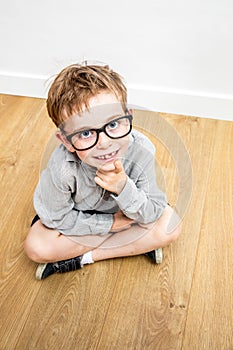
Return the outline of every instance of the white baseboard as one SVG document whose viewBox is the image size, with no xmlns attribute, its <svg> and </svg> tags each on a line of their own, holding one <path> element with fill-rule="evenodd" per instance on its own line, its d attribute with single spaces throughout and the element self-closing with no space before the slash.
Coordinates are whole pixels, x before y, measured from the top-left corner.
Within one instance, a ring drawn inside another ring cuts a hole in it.
<svg viewBox="0 0 233 350">
<path fill-rule="evenodd" d="M 197 93 L 191 91 L 187 91 L 172 89 L 167 89 L 151 87 L 139 85 L 128 85 L 128 101 L 130 105 L 149 110 L 168 113 L 210 118 L 233 121 L 233 95 Z M 30 75 L 0 72 L 0 93 L 41 98 L 46 98 L 48 88 L 50 79 L 46 76 Z"/>
<path fill-rule="evenodd" d="M 129 103 L 136 104 L 150 110 L 161 112 L 191 116 L 224 120 L 233 121 L 233 96 L 216 94 L 204 94 L 206 93 L 197 94 L 194 92 L 180 90 L 166 89 L 158 88 L 158 89 L 136 86 L 128 86 L 128 97 Z"/>
<path fill-rule="evenodd" d="M 34 97 L 41 98 L 45 98 L 47 94 L 48 84 L 48 77 L 46 76 L 33 75 L 29 75 L 13 73 L 6 73 L 0 72 L 0 93 L 5 94 Z"/>
</svg>

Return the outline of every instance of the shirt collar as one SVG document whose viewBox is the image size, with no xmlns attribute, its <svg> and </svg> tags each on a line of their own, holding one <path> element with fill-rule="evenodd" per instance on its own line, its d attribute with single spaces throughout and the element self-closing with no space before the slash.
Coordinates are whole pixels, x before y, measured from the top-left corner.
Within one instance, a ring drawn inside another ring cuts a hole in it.
<svg viewBox="0 0 233 350">
<path fill-rule="evenodd" d="M 81 160 L 80 159 L 75 152 L 71 152 L 66 149 L 65 150 L 65 154 L 66 152 L 65 159 L 65 160 L 69 162 L 70 161 L 74 162 L 81 163 Z"/>
</svg>

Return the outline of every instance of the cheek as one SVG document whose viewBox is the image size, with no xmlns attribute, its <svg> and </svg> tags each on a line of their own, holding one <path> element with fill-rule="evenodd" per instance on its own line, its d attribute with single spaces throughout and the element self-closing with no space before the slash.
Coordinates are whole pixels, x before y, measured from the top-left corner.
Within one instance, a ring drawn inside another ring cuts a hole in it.
<svg viewBox="0 0 233 350">
<path fill-rule="evenodd" d="M 85 162 L 85 160 L 89 159 L 91 154 L 91 152 L 87 150 L 88 151 L 76 151 L 76 153 L 80 159 L 80 160 Z"/>
<path fill-rule="evenodd" d="M 128 136 L 126 139 L 122 139 L 122 140 L 120 144 L 120 145 L 122 149 L 122 150 L 126 151 L 128 148 L 129 144 L 129 140 L 130 140 Z"/>
</svg>

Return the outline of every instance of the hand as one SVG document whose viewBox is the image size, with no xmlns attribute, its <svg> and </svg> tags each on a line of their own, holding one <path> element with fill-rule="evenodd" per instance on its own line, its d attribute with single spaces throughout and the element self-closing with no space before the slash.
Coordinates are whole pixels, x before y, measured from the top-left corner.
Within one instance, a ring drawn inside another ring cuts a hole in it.
<svg viewBox="0 0 233 350">
<path fill-rule="evenodd" d="M 114 214 L 114 221 L 112 226 L 110 232 L 119 232 L 127 229 L 131 227 L 131 226 L 134 222 L 135 221 L 125 216 L 122 211 L 118 211 L 118 212 Z"/>
<path fill-rule="evenodd" d="M 151 229 L 155 226 L 156 222 L 153 222 L 148 224 L 138 223 L 139 226 L 145 229 L 151 230 L 149 229 Z"/>
<path fill-rule="evenodd" d="M 101 187 L 109 191 L 118 195 L 120 194 L 123 189 L 125 185 L 127 180 L 127 176 L 124 170 L 122 163 L 120 159 L 117 160 L 116 159 L 113 163 L 107 164 L 105 165 L 96 172 L 95 182 Z"/>
</svg>

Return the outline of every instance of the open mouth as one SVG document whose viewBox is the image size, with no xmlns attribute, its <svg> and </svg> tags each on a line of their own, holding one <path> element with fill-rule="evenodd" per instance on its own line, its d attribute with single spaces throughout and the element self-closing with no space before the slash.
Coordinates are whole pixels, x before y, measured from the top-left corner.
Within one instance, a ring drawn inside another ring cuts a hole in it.
<svg viewBox="0 0 233 350">
<path fill-rule="evenodd" d="M 93 157 L 99 160 L 109 160 L 113 158 L 118 154 L 118 150 L 104 155 Z"/>
</svg>

